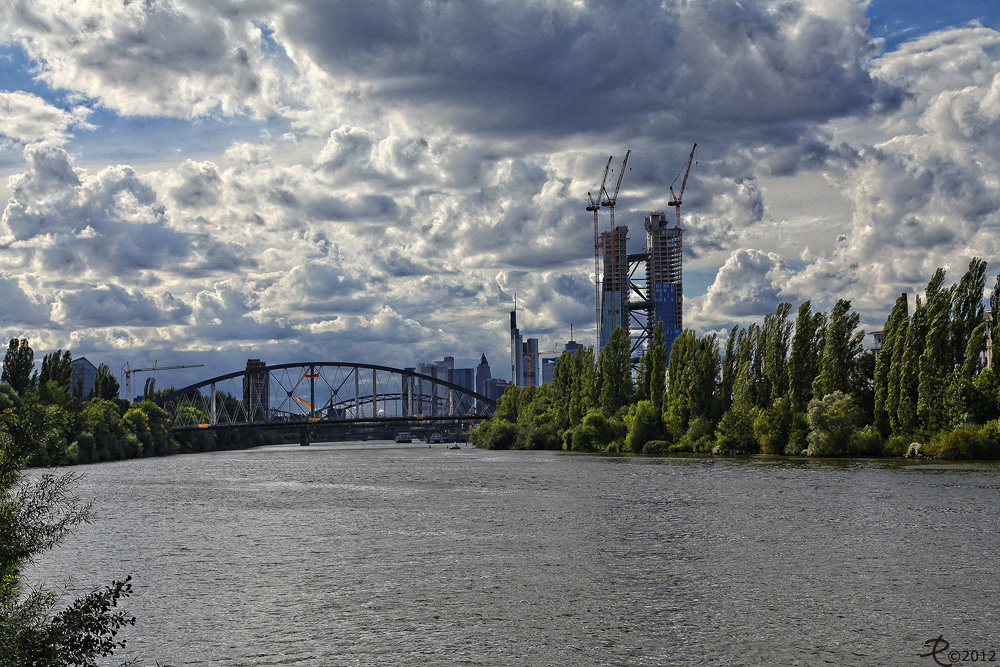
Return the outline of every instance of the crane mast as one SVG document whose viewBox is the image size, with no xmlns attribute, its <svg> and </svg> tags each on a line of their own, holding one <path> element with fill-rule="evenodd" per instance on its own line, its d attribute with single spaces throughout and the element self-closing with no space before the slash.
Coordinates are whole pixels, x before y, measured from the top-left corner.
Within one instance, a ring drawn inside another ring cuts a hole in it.
<svg viewBox="0 0 1000 667">
<path fill-rule="evenodd" d="M 594 213 L 594 247 L 595 269 L 594 275 L 595 285 L 595 309 L 596 319 L 595 328 L 597 343 L 595 349 L 599 348 L 600 344 L 600 251 L 598 214 L 600 209 L 602 196 L 605 192 L 605 186 L 610 166 L 613 156 L 609 156 L 599 190 L 596 202 L 589 191 L 588 196 L 590 203 L 586 210 Z"/>
</svg>

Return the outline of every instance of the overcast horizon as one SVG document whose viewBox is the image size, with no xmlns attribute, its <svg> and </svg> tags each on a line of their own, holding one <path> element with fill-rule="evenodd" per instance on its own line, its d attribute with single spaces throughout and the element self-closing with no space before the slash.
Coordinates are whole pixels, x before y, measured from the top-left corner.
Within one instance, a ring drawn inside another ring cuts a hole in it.
<svg viewBox="0 0 1000 667">
<path fill-rule="evenodd" d="M 868 332 L 880 328 L 899 292 L 920 292 L 938 266 L 956 283 L 973 257 L 987 259 L 990 288 L 1000 268 L 1000 6 L 991 0 L 964 0 L 944 6 L 910 0 L 634 0 L 443 0 L 439 2 L 159 0 L 131 2 L 16 0 L 0 6 L 0 278 L 1 337 L 27 337 L 37 356 L 65 348 L 118 371 L 122 365 L 205 364 L 204 368 L 155 374 L 158 387 L 186 384 L 242 368 L 251 356 L 273 364 L 309 360 L 354 361 L 404 367 L 452 356 L 459 367 L 473 367 L 485 352 L 495 377 L 509 378 L 509 312 L 517 295 L 520 332 L 552 351 L 570 340 L 594 344 L 593 217 L 585 209 L 611 154 L 615 170 L 631 149 L 615 220 L 630 227 L 631 247 L 644 246 L 643 220 L 650 210 L 665 210 L 671 184 L 683 171 L 692 143 L 699 143 L 683 204 L 685 326 L 706 334 L 761 320 L 783 301 L 826 309 L 838 298 L 850 299 Z"/>
</svg>

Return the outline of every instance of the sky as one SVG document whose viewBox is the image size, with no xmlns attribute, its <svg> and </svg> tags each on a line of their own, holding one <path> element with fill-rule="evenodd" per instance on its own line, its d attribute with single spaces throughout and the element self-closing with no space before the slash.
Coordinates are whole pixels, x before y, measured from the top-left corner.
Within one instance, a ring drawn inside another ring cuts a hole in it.
<svg viewBox="0 0 1000 667">
<path fill-rule="evenodd" d="M 157 386 L 184 385 L 242 368 L 246 362 L 351 361 L 406 367 L 452 355 L 458 367 L 472 367 L 485 352 L 495 377 L 510 377 L 508 316 L 516 296 L 520 329 L 547 350 L 595 342 L 593 215 L 584 210 L 611 154 L 615 171 L 631 149 L 616 208 L 616 223 L 630 226 L 630 248 L 644 245 L 643 218 L 664 209 L 694 143 L 699 144 L 683 201 L 685 326 L 707 335 L 760 320 L 784 301 L 824 308 L 849 298 L 868 331 L 879 329 L 899 293 L 918 294 L 939 266 L 956 282 L 974 256 L 987 259 L 990 287 L 1000 267 L 1000 7 L 994 0 L 656 0 L 281 0 L 13 0 L 0 4 L 0 299 L 0 339 L 27 336 L 38 358 L 59 348 L 112 367 L 203 363 L 202 368 L 157 373 Z"/>
</svg>

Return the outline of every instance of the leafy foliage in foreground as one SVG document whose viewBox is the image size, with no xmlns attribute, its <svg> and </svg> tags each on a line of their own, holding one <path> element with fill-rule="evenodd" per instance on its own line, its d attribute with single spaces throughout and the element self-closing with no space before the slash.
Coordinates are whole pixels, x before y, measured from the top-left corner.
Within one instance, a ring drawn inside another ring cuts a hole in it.
<svg viewBox="0 0 1000 667">
<path fill-rule="evenodd" d="M 48 413 L 37 406 L 26 414 L 17 415 L 11 408 L 4 410 L 0 427 L 0 667 L 96 667 L 99 658 L 106 658 L 126 644 L 117 638 L 120 629 L 134 624 L 136 618 L 118 608 L 119 602 L 131 593 L 130 577 L 93 591 L 60 610 L 58 596 L 51 592 L 27 587 L 22 578 L 22 570 L 35 557 L 54 546 L 77 526 L 92 519 L 92 510 L 73 495 L 74 475 L 44 474 L 29 480 L 22 475 L 23 466 L 39 444 L 51 441 L 56 424 L 48 420 Z"/>
</svg>

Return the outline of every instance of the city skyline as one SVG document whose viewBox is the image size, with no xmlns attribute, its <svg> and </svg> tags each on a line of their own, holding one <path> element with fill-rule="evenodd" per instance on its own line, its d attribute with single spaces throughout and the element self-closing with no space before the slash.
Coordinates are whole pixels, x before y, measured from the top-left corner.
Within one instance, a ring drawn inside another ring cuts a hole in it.
<svg viewBox="0 0 1000 667">
<path fill-rule="evenodd" d="M 644 245 L 643 221 L 651 211 L 668 212 L 668 188 L 685 165 L 692 143 L 699 144 L 684 200 L 684 326 L 707 334 L 761 319 L 783 301 L 852 299 L 867 330 L 880 328 L 896 295 L 921 289 L 939 265 L 956 281 L 973 255 L 988 260 L 989 285 L 1000 269 L 1000 134 L 1000 8 L 985 0 L 936 5 L 890 0 L 611 3 L 570 0 L 446 3 L 408 6 L 384 2 L 223 3 L 178 0 L 150 3 L 9 3 L 0 13 L 0 198 L 0 337 L 27 336 L 38 358 L 59 348 L 108 366 L 204 363 L 204 368 L 156 374 L 157 386 L 180 385 L 243 368 L 249 357 L 276 363 L 318 358 L 405 366 L 451 354 L 460 368 L 472 368 L 484 352 L 504 378 L 515 293 L 520 330 L 550 351 L 570 340 L 594 344 L 593 217 L 584 209 L 611 154 L 614 168 L 632 150 L 617 204 L 616 224 L 630 227 L 630 249 Z"/>
</svg>

